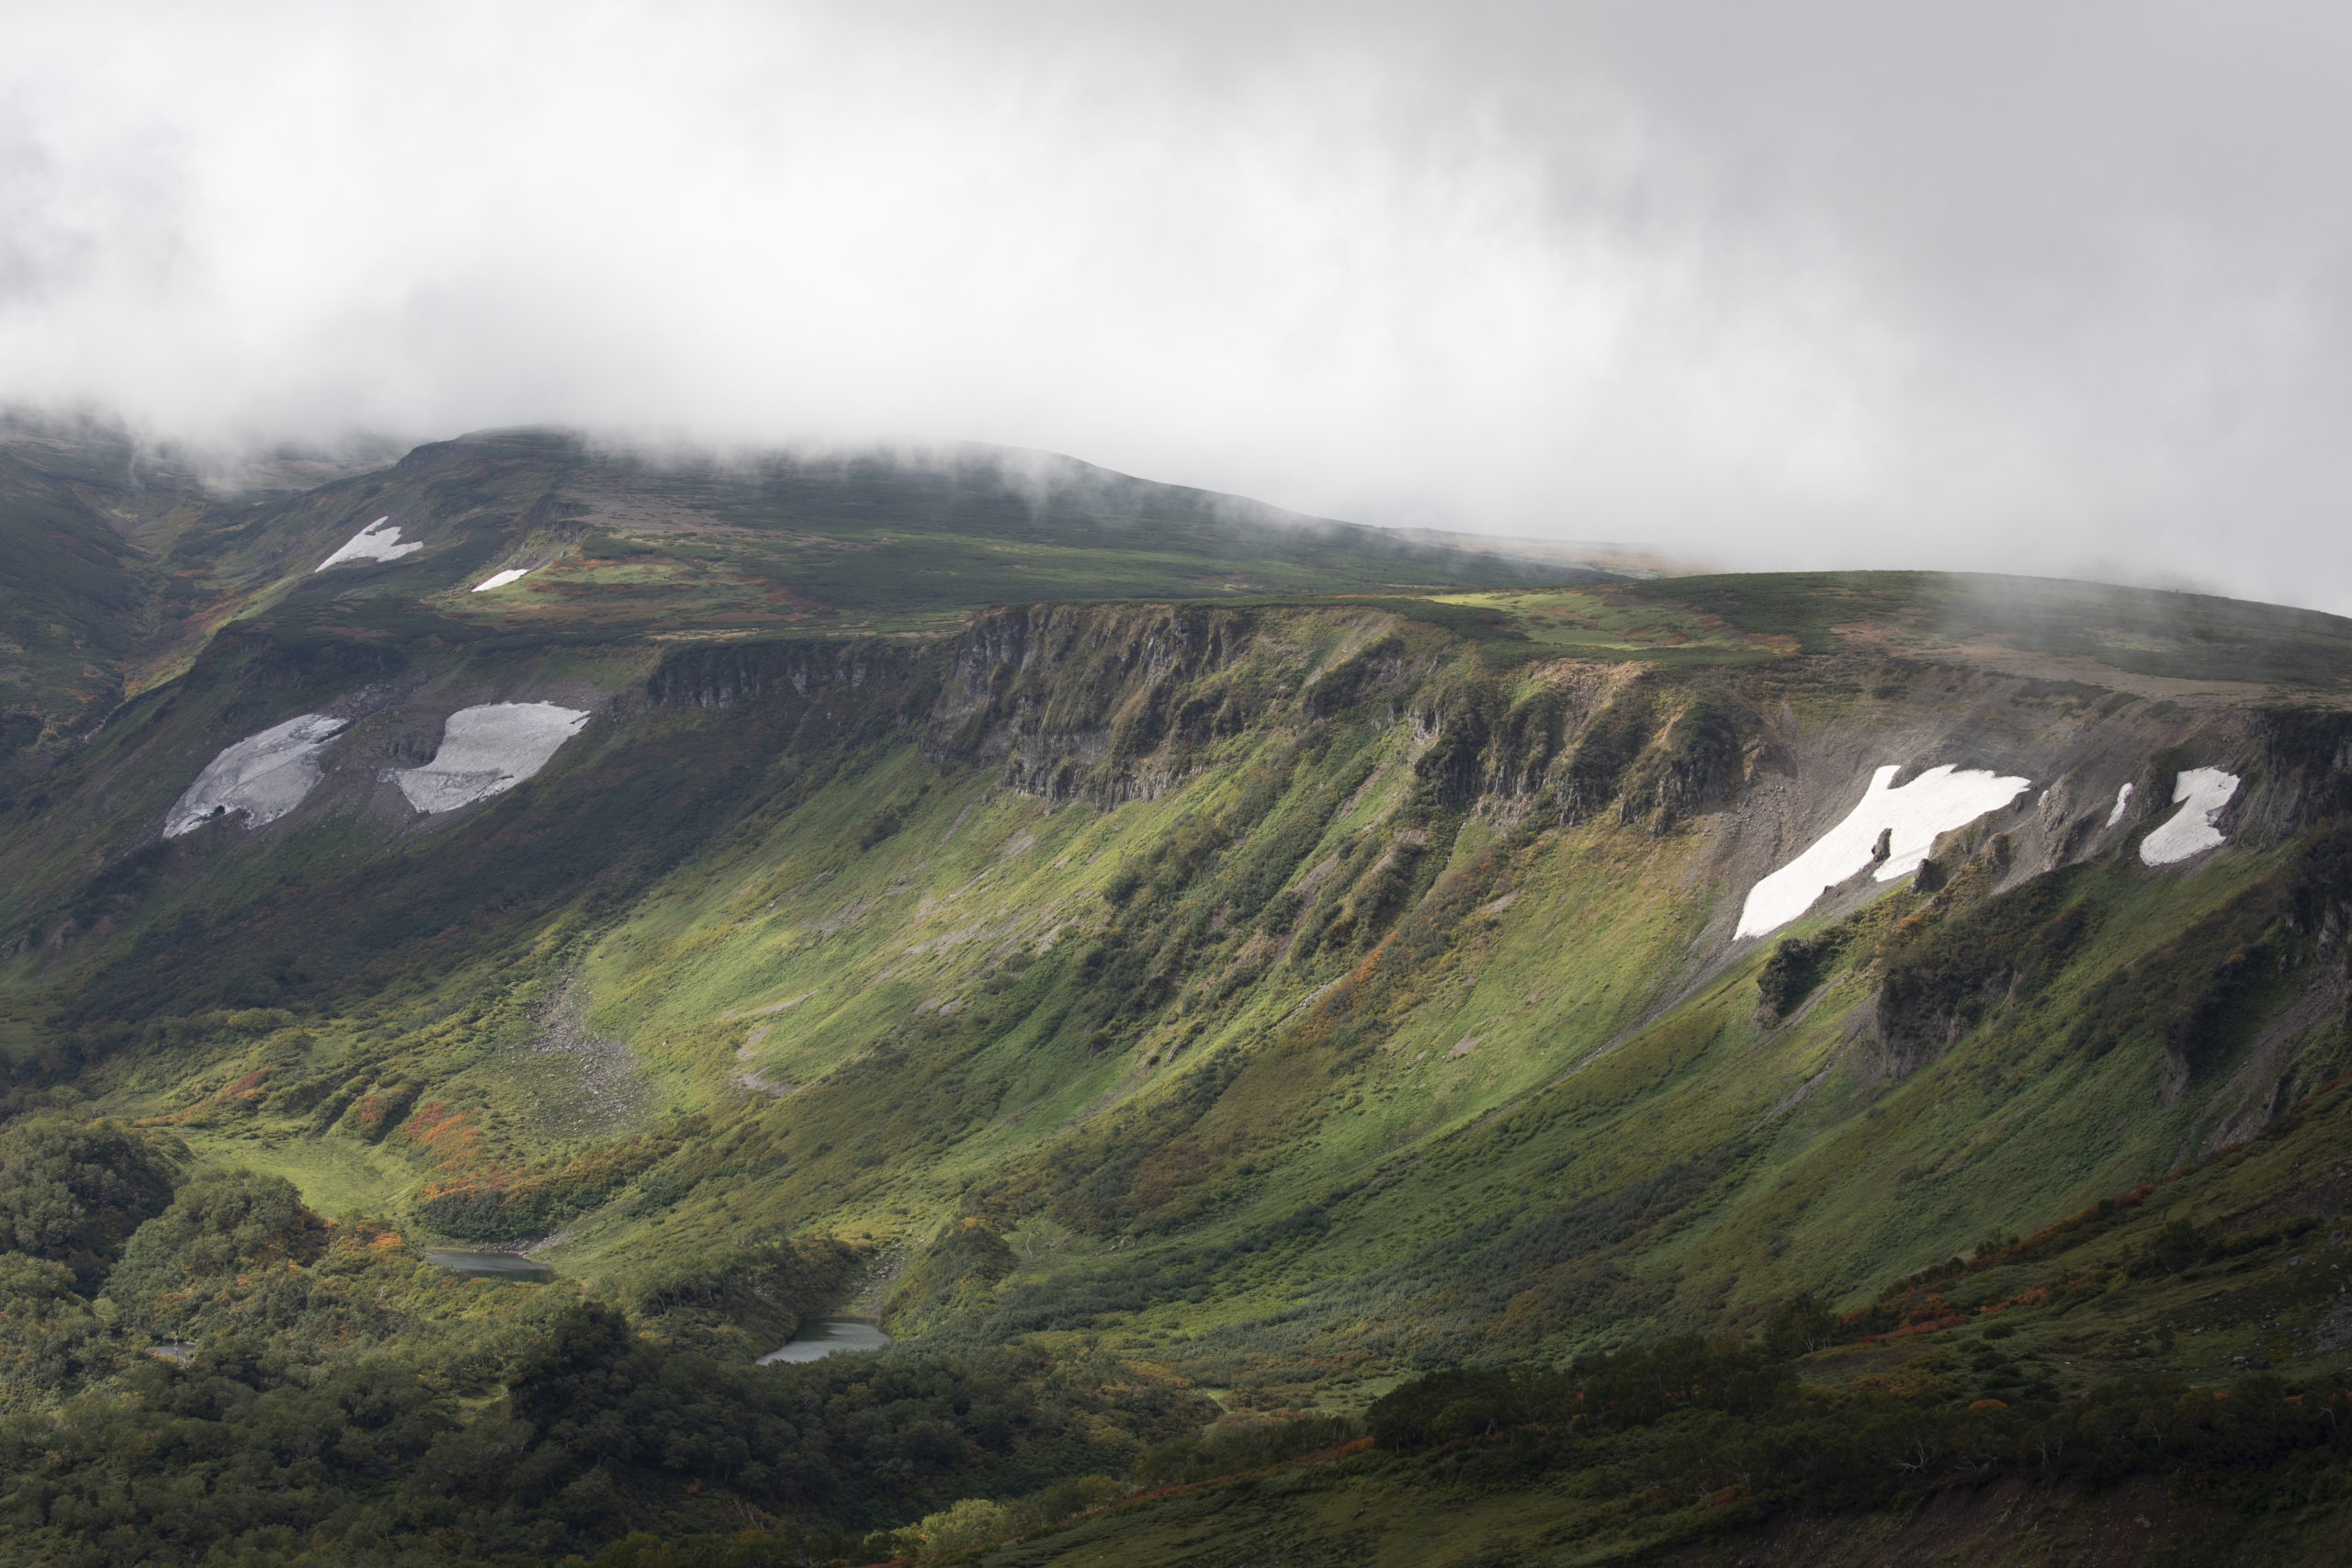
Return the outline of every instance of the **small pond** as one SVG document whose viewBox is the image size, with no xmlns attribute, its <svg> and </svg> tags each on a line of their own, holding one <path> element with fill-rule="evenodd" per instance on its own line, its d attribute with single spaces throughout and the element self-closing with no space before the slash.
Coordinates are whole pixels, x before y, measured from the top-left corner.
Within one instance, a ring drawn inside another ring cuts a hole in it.
<svg viewBox="0 0 2352 1568">
<path fill-rule="evenodd" d="M 808 1362 L 838 1353 L 879 1350 L 892 1343 L 888 1337 L 870 1322 L 854 1319 L 834 1319 L 803 1323 L 795 1338 L 760 1359 L 760 1364 Z"/>
<path fill-rule="evenodd" d="M 440 1249 L 423 1249 L 424 1259 L 462 1275 L 485 1278 L 537 1281 L 552 1280 L 557 1277 L 553 1268 L 527 1257 L 513 1253 Z"/>
</svg>

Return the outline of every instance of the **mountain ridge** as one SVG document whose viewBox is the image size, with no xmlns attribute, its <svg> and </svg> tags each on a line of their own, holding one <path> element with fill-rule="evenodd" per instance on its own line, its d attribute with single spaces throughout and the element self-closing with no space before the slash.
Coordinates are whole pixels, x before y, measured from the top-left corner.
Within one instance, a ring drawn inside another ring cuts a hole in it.
<svg viewBox="0 0 2352 1568">
<path fill-rule="evenodd" d="M 2326 1225 L 2352 1197 L 2328 1161 L 2350 1117 L 2352 622 L 2191 595 L 1919 572 L 1471 581 L 1409 594 L 1371 576 L 1340 589 L 961 604 L 922 584 L 822 616 L 714 545 L 629 556 L 526 442 L 505 457 L 461 445 L 213 521 L 198 556 L 246 598 L 169 672 L 14 758 L 0 833 L 0 1008 L 10 1171 L 85 1169 L 105 1227 L 0 1252 L 19 1495 L 81 1498 L 27 1527 L 24 1553 L 88 1551 L 91 1500 L 183 1461 L 62 1457 L 58 1425 L 247 1390 L 184 1417 L 209 1442 L 332 1397 L 353 1455 L 261 1534 L 229 1505 L 185 1548 L 150 1514 L 125 1523 L 153 1555 L 241 1550 L 543 1559 L 756 1527 L 763 1552 L 947 1551 L 962 1507 L 995 1562 L 1114 1550 L 1135 1561 L 1245 1561 L 1261 1529 L 1295 1529 L 1366 1561 L 1479 1560 L 1596 1561 L 1766 1540 L 1779 1507 L 1854 1532 L 1974 1484 L 2031 1485 L 2060 1514 L 2148 1474 L 2120 1413 L 2226 1394 L 2285 1447 L 2194 1450 L 2247 1543 L 2310 1540 L 2281 1488 L 2338 1473 L 2318 1425 L 2352 1375 Z M 1763 936 L 1738 934 L 1747 895 L 1872 797 L 1948 765 L 2029 781 L 1996 809 L 1935 826 L 1917 869 L 1881 882 L 1870 858 Z M 306 713 L 329 718 L 294 804 L 263 822 L 231 808 L 165 839 L 166 814 L 221 752 Z M 548 753 L 426 812 L 393 776 L 435 762 L 459 716 L 538 703 L 582 716 Z M 872 1375 L 749 1363 L 854 1296 L 901 1341 Z M 1714 1345 L 1699 1385 L 1769 1392 L 1587 1427 L 1559 1406 Z M 451 1286 L 420 1247 L 529 1247 L 558 1280 Z M 2234 781 L 2186 859 L 2144 852 L 2199 770 Z M 312 569 L 378 511 L 416 525 L 427 547 L 385 563 Z M 503 607 L 470 582 L 545 547 L 548 577 Z M 1363 1488 L 1419 1522 L 1372 1541 L 1340 1505 Z M 2103 1470 L 2014 1469 L 2059 1424 Z M 360 1388 L 394 1388 L 408 1438 L 371 1437 Z M 1299 1500 L 1288 1525 L 1250 1499 L 1266 1463 Z M 930 528 L 899 511 L 823 562 Z M 1875 1448 L 1917 1440 L 1952 1468 L 1905 1472 Z M 1475 1531 L 1445 1499 L 1483 1457 Z M 1818 1477 L 1869 1467 L 1893 1489 L 1835 1489 Z M 1787 1471 L 1788 1443 L 1847 1459 Z"/>
</svg>

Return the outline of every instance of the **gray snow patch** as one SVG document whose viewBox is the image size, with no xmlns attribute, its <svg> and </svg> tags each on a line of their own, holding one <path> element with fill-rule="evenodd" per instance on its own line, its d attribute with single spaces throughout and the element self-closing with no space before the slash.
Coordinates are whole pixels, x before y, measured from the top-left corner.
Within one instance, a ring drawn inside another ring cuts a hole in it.
<svg viewBox="0 0 2352 1568">
<path fill-rule="evenodd" d="M 379 518 L 364 528 L 314 569 L 314 574 L 335 565 L 356 560 L 388 561 L 424 548 L 423 541 L 401 542 L 400 525 L 390 525 L 389 515 Z"/>
<path fill-rule="evenodd" d="M 545 702 L 492 704 L 460 709 L 447 719 L 443 739 L 432 761 L 419 768 L 387 772 L 414 808 L 427 814 L 451 810 L 490 797 L 532 777 L 587 720 L 590 714 Z"/>
<path fill-rule="evenodd" d="M 171 809 L 164 830 L 165 838 L 185 834 L 215 817 L 243 811 L 251 829 L 273 821 L 293 811 L 322 780 L 315 753 L 348 723 L 347 719 L 305 713 L 225 748 L 198 776 Z"/>
</svg>

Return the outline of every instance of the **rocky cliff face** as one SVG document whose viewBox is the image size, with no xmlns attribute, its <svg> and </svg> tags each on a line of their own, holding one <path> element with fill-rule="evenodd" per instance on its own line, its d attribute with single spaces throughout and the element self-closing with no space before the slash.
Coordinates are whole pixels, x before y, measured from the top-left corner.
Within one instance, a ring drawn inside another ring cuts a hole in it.
<svg viewBox="0 0 2352 1568">
<path fill-rule="evenodd" d="M 2025 622 L 1970 623 L 1987 593 L 1930 578 L 1747 579 L 1678 588 L 1417 600 L 1015 605 L 811 635 L 818 591 L 878 593 L 912 550 L 888 525 L 767 539 L 794 561 L 760 581 L 718 506 L 781 505 L 744 476 L 603 469 L 571 511 L 581 451 L 526 440 L 458 445 L 194 532 L 224 599 L 183 604 L 189 662 L 79 729 L 0 721 L 0 1110 L 115 1117 L 190 1168 L 266 1167 L 356 1219 L 307 1281 L 334 1371 L 407 1330 L 345 1264 L 414 1293 L 430 1282 L 396 1237 L 526 1246 L 609 1303 L 599 1342 L 751 1360 L 783 1276 L 853 1246 L 877 1262 L 867 1294 L 949 1382 L 985 1364 L 1214 1388 L 1239 1416 L 1341 1411 L 1429 1366 L 1562 1365 L 1611 1348 L 1794 1333 L 1826 1430 L 1953 1433 L 1950 1465 L 2031 1453 L 2103 1387 L 2170 1422 L 2183 1406 L 2150 1364 L 2349 1372 L 2332 1267 L 2352 1086 L 2352 728 L 2330 660 L 2352 628 L 2237 605 L 2041 585 Z M 425 812 L 385 776 L 436 758 L 455 715 L 508 704 L 589 716 L 492 792 Z M 191 780 L 305 715 L 307 773 L 161 838 Z M 171 1297 L 216 1303 L 222 1376 L 297 1283 L 272 1266 Z M 548 1319 L 467 1287 L 447 1389 L 492 1390 L 476 1348 L 533 1340 Z M 352 528 L 397 505 L 429 542 L 364 581 L 309 572 Z M 527 540 L 579 552 L 505 610 L 473 604 L 467 584 Z M 1480 1408 L 1430 1483 L 1453 1511 L 1468 1455 L 1520 1462 Z M 1037 519 L 933 494 L 979 558 Z M 71 1320 L 147 1373 L 144 1305 Z M 101 1393 L 107 1363 L 49 1348 L 10 1362 Z M 1921 806 L 1957 769 L 1988 791 L 1951 816 Z M 914 495 L 843 470 L 795 493 Z M 18 1348 L 46 1343 L 47 1308 L 0 1317 Z M 359 1369 L 422 1399 L 416 1361 Z M 688 1493 L 718 1510 L 741 1466 Z"/>
<path fill-rule="evenodd" d="M 1106 805 L 1164 795 L 1182 779 L 1211 742 L 1238 734 L 1260 716 L 1227 675 L 1237 659 L 1257 642 L 1260 619 L 1249 613 L 1190 608 L 1097 608 L 1040 605 L 984 615 L 956 642 L 949 673 L 931 716 L 925 750 L 934 757 L 998 767 L 1007 786 L 1050 800 L 1086 798 Z"/>
<path fill-rule="evenodd" d="M 1278 1382 L 1346 1346 L 1365 1304 L 1337 1281 L 1376 1255 L 1396 1344 L 1442 1356 L 1576 1346 L 1628 1321 L 1659 1326 L 1802 1284 L 1832 1292 L 2123 1184 L 2277 1122 L 2341 1062 L 2346 900 L 2330 835 L 2346 814 L 2347 740 L 2340 715 L 2166 698 L 1861 650 L 1685 668 L 1475 641 L 1397 610 L 1343 603 L 1299 606 L 1038 605 L 989 612 L 950 637 L 741 640 L 570 650 L 405 643 L 399 661 L 345 656 L 379 643 L 242 631 L 181 685 L 131 708 L 62 771 L 73 839 L 14 838 L 20 984 L 68 989 L 41 1024 L 53 1074 L 189 1051 L 266 1077 L 220 1101 L 200 1073 L 151 1066 L 158 1112 L 267 1139 L 344 1138 L 349 1105 L 377 1105 L 368 1134 L 491 1216 L 547 1210 L 561 1170 L 535 1164 L 548 1061 L 489 1042 L 546 1000 L 495 1001 L 551 964 L 606 1039 L 730 1142 L 631 1145 L 691 1224 L 1059 1226 L 1098 1247 L 1200 1248 L 1169 1289 L 1247 1295 L 1191 1352 L 1204 1377 L 1236 1355 Z M 1883 844 L 1787 924 L 1740 936 L 1748 893 L 1847 819 L 1883 769 L 1897 788 L 1944 766 L 2020 777 L 2027 786 L 1933 840 L 1917 870 L 1883 882 Z M 379 807 L 380 771 L 428 749 L 442 715 L 470 703 L 561 701 L 596 716 L 528 783 L 438 820 Z M 348 708 L 312 797 L 261 829 L 215 823 L 141 861 L 171 799 L 244 726 Z M 2240 777 L 2201 858 L 2152 866 L 2137 852 L 2190 768 Z M 1014 1271 L 949 1298 L 943 1334 L 1064 1321 Z M 582 1247 L 628 1248 L 658 1205 L 605 1184 Z M 1323 1282 L 1288 1306 L 1249 1260 L 1276 1252 Z M 395 1028 L 383 997 L 447 997 Z M 1103 1275 L 1104 1299 L 1161 1299 Z"/>
<path fill-rule="evenodd" d="M 644 694 L 650 704 L 721 708 L 789 692 L 794 697 L 839 688 L 859 693 L 871 684 L 898 697 L 900 685 L 922 680 L 936 660 L 906 646 L 867 641 L 842 642 L 814 640 L 706 647 L 666 655 L 645 680 Z"/>
</svg>

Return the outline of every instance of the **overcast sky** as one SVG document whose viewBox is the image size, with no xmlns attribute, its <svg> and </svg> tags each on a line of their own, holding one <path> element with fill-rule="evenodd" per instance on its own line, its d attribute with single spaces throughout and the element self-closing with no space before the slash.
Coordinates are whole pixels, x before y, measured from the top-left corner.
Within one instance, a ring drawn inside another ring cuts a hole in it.
<svg viewBox="0 0 2352 1568">
<path fill-rule="evenodd" d="M 729 441 L 967 438 L 1055 449 L 1126 470 L 1363 520 L 1640 542 L 1733 565 L 1970 566 L 2184 583 L 2352 613 L 2352 206 L 2344 201 L 2352 10 L 2337 5 L 1770 3 L 1186 5 L 306 4 L 0 8 L 0 399 L 96 403 L 157 433 L 222 442 L 557 421 Z"/>
</svg>

